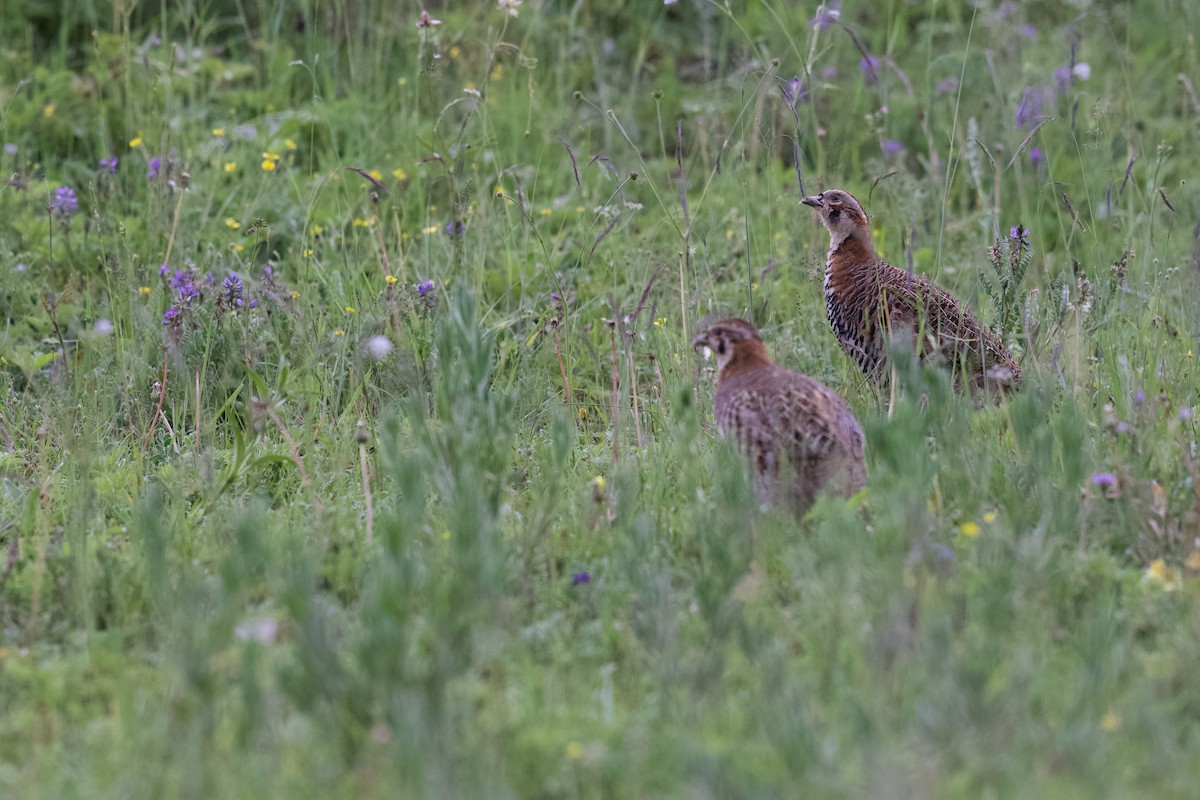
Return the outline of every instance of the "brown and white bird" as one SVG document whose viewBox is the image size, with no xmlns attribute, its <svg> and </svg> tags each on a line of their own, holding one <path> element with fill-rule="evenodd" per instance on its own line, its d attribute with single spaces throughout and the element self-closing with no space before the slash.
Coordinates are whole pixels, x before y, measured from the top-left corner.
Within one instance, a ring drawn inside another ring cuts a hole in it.
<svg viewBox="0 0 1200 800">
<path fill-rule="evenodd" d="M 881 380 L 887 377 L 887 352 L 889 344 L 913 348 L 919 359 L 938 358 L 952 369 L 957 389 L 995 401 L 1007 391 L 1021 388 L 1022 372 L 1002 341 L 958 300 L 923 277 L 894 267 L 882 259 L 873 247 L 868 219 L 859 201 L 844 190 L 832 189 L 802 199 L 801 203 L 813 207 L 831 236 L 824 279 L 824 295 L 828 319 L 842 348 L 870 379 Z"/>
<path fill-rule="evenodd" d="M 866 485 L 866 471 L 863 457 L 864 437 L 857 419 L 839 396 L 817 380 L 773 364 L 754 326 L 740 318 L 729 318 L 711 324 L 693 339 L 693 348 L 707 347 L 717 359 L 717 376 L 714 407 L 718 432 L 732 439 L 753 468 L 753 486 L 761 503 L 790 507 L 803 514 L 823 489 L 848 498 Z"/>
</svg>

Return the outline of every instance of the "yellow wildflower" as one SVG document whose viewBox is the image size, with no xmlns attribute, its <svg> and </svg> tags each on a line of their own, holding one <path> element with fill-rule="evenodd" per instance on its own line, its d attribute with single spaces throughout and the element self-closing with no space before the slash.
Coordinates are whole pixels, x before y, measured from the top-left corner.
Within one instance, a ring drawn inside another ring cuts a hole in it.
<svg viewBox="0 0 1200 800">
<path fill-rule="evenodd" d="M 140 134 L 129 141 L 129 147 L 132 149 L 137 149 L 143 145 L 143 139 Z"/>
<path fill-rule="evenodd" d="M 502 79 L 503 75 L 503 65 L 500 64 L 496 64 L 489 75 L 489 79 L 493 81 L 498 81 Z"/>
<path fill-rule="evenodd" d="M 448 54 L 451 59 L 456 59 L 461 55 L 461 50 L 456 44 L 449 49 Z"/>
<path fill-rule="evenodd" d="M 345 332 L 340 329 L 338 329 L 333 332 L 335 336 L 343 336 Z"/>
<path fill-rule="evenodd" d="M 565 750 L 566 757 L 573 760 L 581 758 L 584 751 L 583 745 L 575 740 L 567 743 Z"/>
<path fill-rule="evenodd" d="M 293 299 L 297 299 L 301 296 L 299 291 L 293 291 L 291 294 L 291 298 Z"/>
<path fill-rule="evenodd" d="M 959 532 L 964 536 L 971 538 L 975 538 L 980 534 L 981 530 L 980 526 L 975 521 L 969 521 L 962 523 L 959 527 Z"/>
<path fill-rule="evenodd" d="M 241 253 L 245 251 L 245 246 L 241 243 L 235 243 L 233 248 L 236 253 Z"/>
<path fill-rule="evenodd" d="M 302 251 L 302 255 L 304 258 L 308 258 L 312 256 L 314 251 L 310 248 L 307 248 Z"/>
<path fill-rule="evenodd" d="M 546 216 L 552 213 L 551 209 L 547 208 L 541 208 L 538 213 L 542 216 Z"/>
<path fill-rule="evenodd" d="M 140 286 L 137 291 L 140 295 L 144 297 L 151 295 L 151 287 L 147 286 Z"/>
<path fill-rule="evenodd" d="M 367 174 L 371 177 L 378 181 L 382 181 L 383 175 L 379 170 L 370 170 Z"/>
<path fill-rule="evenodd" d="M 1121 720 L 1120 716 L 1109 710 L 1102 718 L 1100 722 L 1100 727 L 1102 731 L 1109 732 L 1114 732 L 1121 726 Z"/>
<path fill-rule="evenodd" d="M 577 206 L 575 209 L 576 213 L 581 214 L 585 213 L 586 209 L 584 206 Z"/>
<path fill-rule="evenodd" d="M 224 225 L 228 228 L 234 230 L 240 229 L 240 223 L 235 219 L 231 217 L 227 217 L 224 221 Z"/>
<path fill-rule="evenodd" d="M 392 176 L 396 179 L 402 181 L 407 180 L 407 174 L 403 168 L 398 167 L 392 171 Z"/>
<path fill-rule="evenodd" d="M 440 229 L 438 225 L 433 225 L 427 227 L 423 229 L 423 233 L 427 234 L 432 234 L 437 233 Z"/>
<path fill-rule="evenodd" d="M 224 164 L 223 169 L 225 173 L 230 173 L 234 172 L 237 168 L 236 162 L 229 161 Z"/>
<path fill-rule="evenodd" d="M 356 313 L 357 309 L 354 307 L 349 305 L 344 307 L 344 311 L 349 314 Z"/>
<path fill-rule="evenodd" d="M 1145 576 L 1148 579 L 1161 581 L 1166 579 L 1168 575 L 1168 569 L 1163 559 L 1155 559 L 1146 567 Z"/>
<path fill-rule="evenodd" d="M 319 225 L 313 225 L 310 229 L 310 235 L 314 236 L 314 237 L 322 235 L 324 231 L 323 227 Z"/>
<path fill-rule="evenodd" d="M 395 284 L 398 282 L 398 278 L 394 275 L 388 274 L 385 279 L 388 284 Z"/>
<path fill-rule="evenodd" d="M 293 151 L 297 149 L 297 144 L 291 139 L 289 138 L 284 140 L 284 146 L 286 150 Z"/>
<path fill-rule="evenodd" d="M 43 111 L 44 117 L 49 118 L 54 116 L 56 109 L 56 104 L 52 103 L 49 103 L 44 106 Z"/>
<path fill-rule="evenodd" d="M 992 511 L 984 512 L 983 521 L 988 524 L 992 524 L 996 520 L 997 516 L 996 512 Z"/>
<path fill-rule="evenodd" d="M 212 135 L 218 137 L 223 137 L 225 134 L 225 129 L 220 127 L 212 129 Z"/>
</svg>

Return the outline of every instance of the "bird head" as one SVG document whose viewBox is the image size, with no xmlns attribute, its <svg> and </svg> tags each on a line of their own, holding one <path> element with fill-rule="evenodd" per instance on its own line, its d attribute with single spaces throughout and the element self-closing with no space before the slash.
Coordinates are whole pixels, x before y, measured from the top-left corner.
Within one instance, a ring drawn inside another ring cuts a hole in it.
<svg viewBox="0 0 1200 800">
<path fill-rule="evenodd" d="M 693 339 L 692 344 L 695 349 L 708 348 L 714 355 L 717 361 L 718 377 L 730 363 L 736 360 L 757 359 L 767 360 L 765 348 L 755 328 L 748 322 L 739 318 L 728 318 L 708 325 Z"/>
<path fill-rule="evenodd" d="M 829 230 L 832 240 L 839 241 L 853 236 L 868 242 L 870 236 L 867 216 L 861 205 L 853 195 L 841 189 L 829 189 L 817 195 L 805 197 L 800 202 L 815 209 L 823 225 Z"/>
</svg>

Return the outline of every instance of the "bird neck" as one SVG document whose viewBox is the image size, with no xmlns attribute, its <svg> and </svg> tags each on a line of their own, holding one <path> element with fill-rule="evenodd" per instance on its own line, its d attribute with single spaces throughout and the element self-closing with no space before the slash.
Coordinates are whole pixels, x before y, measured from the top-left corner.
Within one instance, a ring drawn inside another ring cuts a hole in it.
<svg viewBox="0 0 1200 800">
<path fill-rule="evenodd" d="M 773 363 L 768 355 L 764 344 L 760 341 L 753 339 L 748 339 L 740 342 L 736 345 L 733 355 L 720 369 L 718 376 L 718 384 L 728 380 L 740 374 L 767 366 Z"/>
<path fill-rule="evenodd" d="M 827 256 L 827 269 L 831 272 L 846 270 L 870 269 L 876 266 L 879 260 L 872 243 L 869 232 L 858 227 L 850 231 L 831 233 L 830 247 Z"/>
</svg>

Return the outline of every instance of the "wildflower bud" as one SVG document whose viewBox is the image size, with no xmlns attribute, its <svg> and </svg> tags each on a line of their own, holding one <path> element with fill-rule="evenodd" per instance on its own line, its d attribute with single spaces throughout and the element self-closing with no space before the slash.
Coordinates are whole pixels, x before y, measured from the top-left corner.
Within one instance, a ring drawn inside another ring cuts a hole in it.
<svg viewBox="0 0 1200 800">
<path fill-rule="evenodd" d="M 780 63 L 780 59 L 777 57 L 771 59 L 771 65 L 774 69 L 774 67 L 778 67 Z"/>
<path fill-rule="evenodd" d="M 363 421 L 359 420 L 357 424 L 354 436 L 355 441 L 361 445 L 366 444 L 369 440 L 369 434 Z"/>
<path fill-rule="evenodd" d="M 180 180 L 180 184 L 183 190 L 187 190 L 190 185 L 190 173 L 186 172 L 181 172 Z"/>
<path fill-rule="evenodd" d="M 638 172 L 634 171 L 630 173 L 630 180 L 635 182 L 638 178 Z"/>
<path fill-rule="evenodd" d="M 663 90 L 655 88 L 651 93 L 651 97 L 656 101 L 659 101 L 663 99 L 664 95 Z"/>
</svg>

